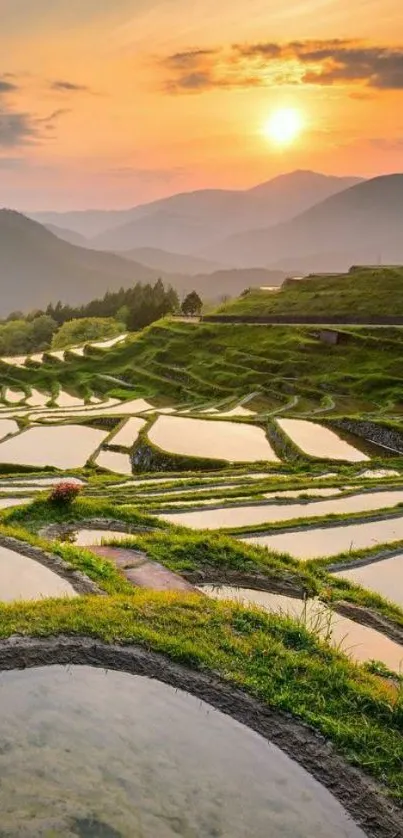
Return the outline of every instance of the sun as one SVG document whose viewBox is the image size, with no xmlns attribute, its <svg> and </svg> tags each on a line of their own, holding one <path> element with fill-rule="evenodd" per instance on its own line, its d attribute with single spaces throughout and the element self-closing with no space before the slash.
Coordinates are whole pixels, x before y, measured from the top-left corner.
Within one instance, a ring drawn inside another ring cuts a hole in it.
<svg viewBox="0 0 403 838">
<path fill-rule="evenodd" d="M 303 119 L 300 111 L 294 108 L 280 108 L 272 113 L 264 126 L 263 132 L 267 138 L 278 145 L 284 146 L 292 144 L 299 136 L 303 128 Z"/>
</svg>

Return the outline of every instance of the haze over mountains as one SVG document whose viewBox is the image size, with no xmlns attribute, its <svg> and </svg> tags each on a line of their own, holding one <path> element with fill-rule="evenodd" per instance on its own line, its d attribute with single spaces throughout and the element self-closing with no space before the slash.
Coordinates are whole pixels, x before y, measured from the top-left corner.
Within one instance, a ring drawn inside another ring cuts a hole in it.
<svg viewBox="0 0 403 838">
<path fill-rule="evenodd" d="M 28 311 L 44 307 L 50 302 L 60 301 L 76 305 L 103 295 L 107 290 L 111 291 L 130 287 L 138 282 L 154 284 L 160 276 L 167 285 L 171 285 L 179 292 L 185 294 L 194 288 L 206 298 L 217 299 L 224 295 L 239 294 L 247 285 L 280 284 L 286 274 L 279 271 L 255 270 L 233 270 L 189 276 L 183 274 L 165 273 L 111 253 L 104 253 L 76 246 L 60 239 L 40 224 L 14 211 L 0 210 L 0 278 L 1 282 L 0 317 L 14 310 Z"/>
<path fill-rule="evenodd" d="M 312 270 L 345 270 L 354 262 L 371 264 L 403 262 L 403 221 L 402 217 L 403 195 L 403 174 L 396 174 L 366 181 L 327 199 L 289 221 L 271 228 L 267 227 L 232 236 L 205 251 L 209 258 L 226 258 L 230 252 L 232 265 L 245 267 L 249 264 L 279 266 L 283 269 Z"/>
<path fill-rule="evenodd" d="M 358 178 L 342 178 L 322 175 L 313 172 L 297 171 L 274 179 L 248 190 L 219 190 L 209 189 L 175 195 L 127 210 L 108 212 L 91 211 L 78 213 L 39 213 L 32 216 L 42 223 L 66 228 L 89 238 L 89 246 L 100 250 L 124 251 L 136 248 L 151 247 L 183 254 L 194 254 L 229 235 L 279 223 L 289 219 L 326 198 L 359 182 Z"/>
<path fill-rule="evenodd" d="M 222 264 L 191 255 L 174 253 L 156 248 L 148 248 L 144 247 L 126 251 L 122 254 L 125 258 L 133 260 L 158 271 L 183 274 L 191 276 L 202 273 L 209 274 L 227 267 Z"/>
<path fill-rule="evenodd" d="M 31 310 L 59 300 L 76 305 L 121 287 L 127 288 L 137 282 L 154 282 L 160 277 L 183 295 L 194 288 L 205 300 L 238 295 L 247 287 L 279 284 L 287 273 L 347 270 L 352 264 L 403 263 L 402 211 L 403 199 L 403 174 L 396 174 L 363 181 L 353 178 L 331 178 L 307 172 L 296 172 L 247 191 L 204 190 L 175 196 L 125 211 L 39 214 L 41 224 L 13 211 L 0 210 L 0 278 L 2 290 L 0 313 L 5 314 L 14 309 Z M 90 229 L 97 237 L 88 240 L 84 233 Z M 106 223 L 115 225 L 111 229 L 98 232 Z M 115 252 L 99 251 L 101 243 Z"/>
<path fill-rule="evenodd" d="M 108 289 L 114 290 L 131 285 L 135 280 L 149 282 L 156 274 L 147 267 L 136 265 L 113 254 L 100 253 L 75 246 L 59 239 L 44 227 L 20 214 L 9 210 L 0 210 L 0 275 L 1 285 L 0 314 L 6 314 L 15 309 L 25 311 L 46 306 L 50 301 L 61 300 L 77 304 L 98 296 Z"/>
</svg>

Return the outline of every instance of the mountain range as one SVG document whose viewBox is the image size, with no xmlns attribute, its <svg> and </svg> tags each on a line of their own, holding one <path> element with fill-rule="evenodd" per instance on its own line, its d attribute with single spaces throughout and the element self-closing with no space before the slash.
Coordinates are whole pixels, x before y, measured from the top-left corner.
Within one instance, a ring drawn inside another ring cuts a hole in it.
<svg viewBox="0 0 403 838">
<path fill-rule="evenodd" d="M 276 266 L 284 270 L 297 270 L 303 273 L 313 270 L 329 271 L 336 270 L 346 270 L 354 263 L 370 264 L 403 262 L 403 221 L 402 217 L 403 197 L 403 173 L 375 178 L 356 185 L 325 200 L 287 222 L 228 237 L 205 251 L 205 257 L 219 260 L 231 256 L 232 265 L 245 267 L 249 265 Z"/>
<path fill-rule="evenodd" d="M 78 304 L 104 294 L 107 289 L 114 290 L 131 285 L 136 280 L 147 282 L 154 278 L 155 273 L 148 268 L 131 262 L 113 254 L 101 253 L 73 245 L 61 240 L 40 224 L 14 211 L 0 209 L 0 314 L 6 314 L 13 310 L 27 311 L 34 308 L 41 308 L 57 300 Z"/>
<path fill-rule="evenodd" d="M 126 211 L 41 214 L 41 223 L 9 210 L 0 210 L 0 281 L 2 289 L 0 315 L 15 309 L 28 310 L 58 299 L 76 304 L 101 296 L 107 291 L 129 286 L 137 282 L 155 282 L 159 277 L 183 294 L 194 288 L 204 299 L 217 300 L 224 296 L 236 296 L 246 288 L 280 284 L 288 273 L 346 271 L 352 264 L 403 263 L 402 213 L 403 199 L 403 174 L 386 175 L 365 181 L 349 178 L 330 178 L 314 173 L 296 172 L 247 191 L 204 190 L 176 196 Z M 91 227 L 99 227 L 96 237 L 88 240 L 83 232 Z M 100 220 L 116 225 L 99 234 Z M 113 252 L 99 250 L 102 240 Z M 69 219 L 77 229 L 80 220 L 81 230 L 68 228 Z M 259 226 L 242 228 L 257 221 Z"/>
<path fill-rule="evenodd" d="M 154 284 L 160 276 L 167 285 L 171 285 L 182 295 L 194 289 L 207 299 L 216 300 L 223 296 L 240 294 L 246 287 L 281 283 L 286 275 L 282 272 L 262 269 L 250 270 L 237 269 L 215 273 L 206 272 L 191 276 L 180 273 L 163 272 L 111 253 L 99 252 L 74 245 L 60 239 L 42 225 L 14 211 L 0 209 L 0 317 L 14 310 L 28 311 L 36 308 L 43 308 L 50 302 L 54 303 L 58 300 L 76 305 L 104 295 L 107 290 L 111 291 L 132 286 L 137 282 Z M 205 263 L 195 261 L 194 267 Z"/>
<path fill-rule="evenodd" d="M 303 171 L 297 171 L 286 175 L 282 175 L 248 190 L 220 190 L 208 189 L 179 194 L 127 210 L 107 212 L 94 211 L 69 213 L 39 213 L 32 216 L 45 226 L 50 224 L 86 236 L 89 240 L 85 245 L 91 248 L 118 252 L 142 248 L 155 248 L 181 254 L 194 254 L 217 243 L 224 237 L 265 226 L 269 226 L 288 220 L 324 199 L 360 182 L 358 178 L 342 178 Z"/>
</svg>

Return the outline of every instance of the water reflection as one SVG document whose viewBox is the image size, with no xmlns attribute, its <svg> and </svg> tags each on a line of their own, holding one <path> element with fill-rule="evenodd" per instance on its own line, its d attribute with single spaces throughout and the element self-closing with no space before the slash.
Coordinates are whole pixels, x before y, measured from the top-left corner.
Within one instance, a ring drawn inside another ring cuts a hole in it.
<svg viewBox="0 0 403 838">
<path fill-rule="evenodd" d="M 149 679 L 83 667 L 53 667 L 3 674 L 0 679 L 0 812 L 0 835 L 9 838 L 50 838 L 54 836 L 77 836 L 87 838 L 264 838 L 363 838 L 363 832 L 354 825 L 334 798 L 295 763 L 258 735 L 191 696 Z"/>
</svg>

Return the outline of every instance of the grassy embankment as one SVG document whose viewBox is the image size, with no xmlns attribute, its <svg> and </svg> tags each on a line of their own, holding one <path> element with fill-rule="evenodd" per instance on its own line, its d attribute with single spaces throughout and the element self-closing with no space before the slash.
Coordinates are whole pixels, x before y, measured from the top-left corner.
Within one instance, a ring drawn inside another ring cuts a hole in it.
<svg viewBox="0 0 403 838">
<path fill-rule="evenodd" d="M 320 643 L 315 636 L 293 621 L 228 604 L 220 604 L 201 597 L 183 597 L 172 594 L 154 594 L 144 591 L 129 597 L 109 597 L 100 601 L 99 597 L 87 597 L 70 602 L 59 600 L 0 606 L 0 637 L 6 637 L 16 633 L 35 636 L 82 635 L 101 639 L 107 642 L 134 643 L 165 654 L 173 660 L 195 669 L 213 672 L 235 686 L 240 687 L 276 709 L 289 712 L 314 727 L 330 740 L 349 761 L 380 781 L 397 801 L 403 798 L 403 782 L 401 768 L 403 757 L 403 742 L 401 731 L 403 706 L 400 695 L 383 684 L 378 678 L 351 664 L 344 656 Z"/>
<path fill-rule="evenodd" d="M 192 324 L 161 321 L 129 340 L 127 344 L 114 347 L 106 352 L 92 350 L 85 358 L 70 358 L 65 362 L 56 361 L 29 368 L 1 367 L 1 380 L 9 386 L 26 385 L 53 392 L 59 387 L 85 397 L 94 392 L 103 395 L 113 395 L 116 389 L 128 398 L 138 395 L 154 400 L 159 404 L 171 403 L 203 407 L 210 404 L 234 405 L 241 399 L 256 394 L 250 406 L 262 412 L 277 412 L 293 402 L 295 414 L 331 407 L 330 397 L 336 402 L 332 413 L 345 414 L 376 412 L 387 406 L 400 405 L 402 388 L 401 355 L 403 344 L 403 330 L 349 329 L 345 343 L 332 347 L 322 344 L 311 327 L 269 327 L 211 324 Z M 127 384 L 123 389 L 107 376 Z"/>
<path fill-rule="evenodd" d="M 203 580 L 221 583 L 244 584 L 247 576 L 250 584 L 269 590 L 277 590 L 284 585 L 290 586 L 301 596 L 318 596 L 326 602 L 348 601 L 375 610 L 399 627 L 403 627 L 403 611 L 377 595 L 342 580 L 337 579 L 327 572 L 327 565 L 336 563 L 340 557 L 309 562 L 301 562 L 286 554 L 278 553 L 237 541 L 224 533 L 191 531 L 166 524 L 146 514 L 134 505 L 122 507 L 105 500 L 83 498 L 76 501 L 68 512 L 63 513 L 43 499 L 38 499 L 29 505 L 4 511 L 1 516 L 0 534 L 9 534 L 56 552 L 71 563 L 74 568 L 85 572 L 96 582 L 104 588 L 104 560 L 101 560 L 102 573 L 98 573 L 98 559 L 89 551 L 78 548 L 73 544 L 51 544 L 38 538 L 38 533 L 43 527 L 56 523 L 66 524 L 103 518 L 129 525 L 133 531 L 120 545 L 144 551 L 150 559 L 162 563 L 172 571 Z M 106 589 L 111 594 L 110 579 L 123 579 L 114 567 Z M 351 561 L 355 554 L 351 552 Z"/>
<path fill-rule="evenodd" d="M 371 269 L 367 268 L 358 269 L 341 276 L 332 275 L 308 276 L 303 280 L 285 284 L 279 292 L 268 292 L 253 290 L 244 296 L 228 302 L 213 313 L 265 316 L 274 315 L 354 315 L 358 317 L 373 316 L 403 316 L 403 268 L 380 267 Z"/>
<path fill-rule="evenodd" d="M 289 580 L 307 593 L 329 600 L 345 599 L 375 609 L 398 625 L 402 625 L 403 613 L 376 596 L 329 576 L 323 563 L 301 563 L 289 557 L 241 544 L 228 536 L 211 533 L 194 533 L 158 524 L 132 496 L 133 504 L 121 508 L 116 490 L 111 489 L 111 498 L 80 498 L 64 515 L 41 498 L 29 506 L 3 512 L 1 532 L 52 550 L 96 581 L 109 596 L 89 596 L 70 601 L 56 600 L 0 606 L 0 637 L 16 634 L 46 636 L 61 634 L 90 636 L 110 642 L 138 643 L 191 667 L 215 673 L 280 710 L 288 711 L 323 733 L 347 759 L 386 785 L 388 793 L 403 801 L 402 759 L 403 690 L 353 665 L 345 656 L 319 641 L 314 632 L 307 632 L 304 623 L 198 597 L 130 590 L 119 571 L 107 561 L 73 545 L 42 541 L 37 535 L 43 525 L 58 522 L 65 523 L 102 517 L 119 520 L 141 530 L 126 541 L 177 572 L 207 574 L 218 579 L 248 573 L 271 582 Z M 60 385 L 80 394 L 98 389 L 105 394 L 118 386 L 102 376 L 114 375 L 133 387 L 126 392 L 167 401 L 202 405 L 213 401 L 229 405 L 257 391 L 254 405 L 265 411 L 276 410 L 297 394 L 305 406 L 319 405 L 328 392 L 336 393 L 354 411 L 367 404 L 375 410 L 389 401 L 397 402 L 401 391 L 400 361 L 403 338 L 396 330 L 381 335 L 364 331 L 354 333 L 346 344 L 331 348 L 322 346 L 309 329 L 210 326 L 161 322 L 123 346 L 64 363 L 46 364 L 33 370 L 13 370 L 14 375 L 41 390 Z M 288 465 L 293 474 L 302 474 L 302 465 Z M 93 482 L 100 490 L 107 482 L 100 479 Z M 317 469 L 319 465 L 306 463 L 305 468 Z M 351 467 L 343 466 L 347 476 Z"/>
</svg>

